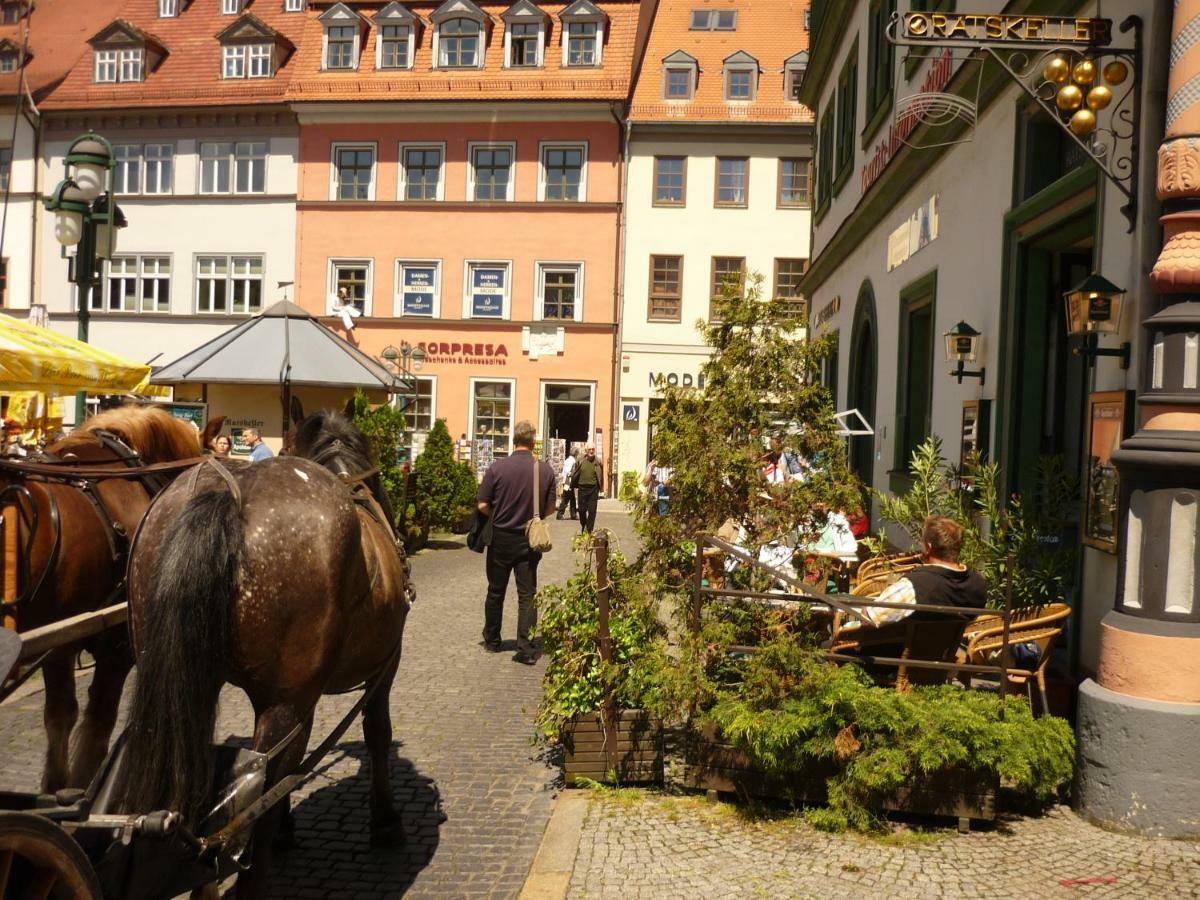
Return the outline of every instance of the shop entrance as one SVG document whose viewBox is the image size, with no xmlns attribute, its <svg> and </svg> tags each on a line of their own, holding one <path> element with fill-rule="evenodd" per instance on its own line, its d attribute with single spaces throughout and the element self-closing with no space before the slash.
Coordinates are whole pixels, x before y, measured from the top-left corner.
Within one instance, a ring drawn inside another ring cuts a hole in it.
<svg viewBox="0 0 1200 900">
<path fill-rule="evenodd" d="M 592 412 L 594 392 L 594 384 L 568 383 L 564 384 L 544 383 L 543 388 L 544 405 L 542 434 L 544 438 L 560 438 L 566 440 L 568 448 L 575 443 L 585 443 L 592 438 Z"/>
</svg>

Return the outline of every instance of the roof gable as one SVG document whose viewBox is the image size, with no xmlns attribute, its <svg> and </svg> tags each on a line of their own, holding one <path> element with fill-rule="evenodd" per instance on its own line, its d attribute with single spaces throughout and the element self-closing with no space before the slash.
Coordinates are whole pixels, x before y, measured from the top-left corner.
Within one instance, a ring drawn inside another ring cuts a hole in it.
<svg viewBox="0 0 1200 900">
<path fill-rule="evenodd" d="M 785 67 L 794 66 L 807 66 L 809 62 L 809 56 L 808 52 L 802 50 L 787 58 L 784 62 Z"/>
<path fill-rule="evenodd" d="M 685 65 L 698 66 L 698 60 L 682 50 L 676 50 L 662 60 L 664 65 Z"/>
<path fill-rule="evenodd" d="M 758 66 L 758 60 L 745 51 L 740 50 L 728 56 L 723 61 L 724 65 L 728 66 L 745 65 Z"/>
<path fill-rule="evenodd" d="M 607 19 L 607 15 L 590 0 L 575 0 L 558 14 L 561 20 L 591 20 L 602 21 Z"/>
<path fill-rule="evenodd" d="M 487 15 L 471 0 L 445 0 L 430 16 L 431 21 L 438 23 L 455 18 L 469 18 L 481 23 L 488 19 Z"/>
<path fill-rule="evenodd" d="M 148 33 L 138 28 L 126 20 L 117 18 L 90 38 L 87 42 L 95 48 L 116 45 L 123 45 L 127 46 L 132 44 L 143 45 L 149 44 L 159 48 L 163 47 L 162 43 Z"/>
<path fill-rule="evenodd" d="M 413 24 L 419 21 L 417 16 L 401 3 L 393 0 L 377 12 L 371 19 L 377 26 L 391 24 Z"/>
<path fill-rule="evenodd" d="M 325 26 L 338 25 L 362 25 L 367 24 L 367 20 L 359 13 L 352 9 L 342 2 L 338 2 L 317 17 Z"/>
<path fill-rule="evenodd" d="M 19 53 L 21 49 L 20 46 L 8 38 L 2 38 L 0 41 L 0 53 L 7 53 L 12 52 Z"/>
<path fill-rule="evenodd" d="M 271 42 L 275 41 L 279 36 L 278 32 L 251 13 L 243 13 L 240 17 L 216 35 L 217 40 L 223 43 L 248 41 Z"/>
<path fill-rule="evenodd" d="M 499 17 L 506 22 L 515 22 L 536 20 L 545 21 L 548 17 L 547 13 L 530 0 L 517 0 Z"/>
</svg>

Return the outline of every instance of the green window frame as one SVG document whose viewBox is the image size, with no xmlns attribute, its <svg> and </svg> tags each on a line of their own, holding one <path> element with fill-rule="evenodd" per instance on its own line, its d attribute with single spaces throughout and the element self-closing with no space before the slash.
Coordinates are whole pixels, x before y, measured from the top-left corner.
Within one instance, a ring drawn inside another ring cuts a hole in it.
<svg viewBox="0 0 1200 900">
<path fill-rule="evenodd" d="M 857 39 L 851 48 L 838 80 L 837 103 L 836 175 L 833 189 L 835 193 L 840 190 L 850 173 L 855 154 L 858 72 L 858 44 Z"/>
<path fill-rule="evenodd" d="M 818 199 L 817 214 L 820 215 L 830 204 L 832 190 L 833 172 L 833 161 L 834 113 L 833 109 L 828 109 L 821 115 L 819 128 L 818 151 L 818 168 L 817 191 Z"/>
<path fill-rule="evenodd" d="M 900 336 L 897 366 L 897 390 L 894 461 L 891 481 L 894 490 L 902 490 L 909 476 L 909 466 L 913 451 L 932 434 L 933 389 L 934 364 L 938 349 L 936 334 L 936 299 L 937 273 L 935 269 L 903 288 L 900 293 Z"/>
<path fill-rule="evenodd" d="M 868 43 L 866 93 L 866 125 L 863 132 L 864 147 L 881 125 L 892 102 L 892 75 L 894 68 L 895 48 L 887 38 L 887 30 L 896 8 L 896 0 L 872 0 L 868 8 Z"/>
</svg>

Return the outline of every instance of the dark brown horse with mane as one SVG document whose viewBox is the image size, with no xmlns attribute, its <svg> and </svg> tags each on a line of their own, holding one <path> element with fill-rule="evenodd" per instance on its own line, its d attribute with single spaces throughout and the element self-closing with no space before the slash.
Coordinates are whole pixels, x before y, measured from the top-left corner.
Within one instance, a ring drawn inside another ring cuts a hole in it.
<svg viewBox="0 0 1200 900">
<path fill-rule="evenodd" d="M 24 561 L 27 592 L 12 610 L 18 631 L 26 631 L 118 603 L 123 599 L 127 542 L 145 513 L 158 481 L 135 478 L 28 476 L 11 469 L 0 470 L 0 486 L 22 485 L 29 495 L 20 501 L 28 514 L 29 499 L 36 509 L 28 559 Z M 89 639 L 53 651 L 42 664 L 45 693 L 44 721 L 47 734 L 47 749 L 42 784 L 43 791 L 52 792 L 65 787 L 86 787 L 107 753 L 125 679 L 132 664 L 125 628 L 115 628 Z M 202 438 L 191 424 L 158 408 L 129 406 L 101 413 L 64 438 L 46 448 L 47 456 L 67 467 L 81 465 L 125 471 L 150 464 L 197 458 L 202 454 Z M 79 712 L 74 679 L 75 662 L 81 649 L 89 650 L 96 662 L 83 721 L 76 730 Z M 222 417 L 210 421 L 203 438 L 220 430 Z"/>
<path fill-rule="evenodd" d="M 266 774 L 268 786 L 297 768 L 303 757 L 320 695 L 346 691 L 369 682 L 378 685 L 364 709 L 363 730 L 370 758 L 372 838 L 384 842 L 403 838 L 389 782 L 388 755 L 392 739 L 389 697 L 409 605 L 406 565 L 391 528 L 392 515 L 361 431 L 339 413 L 321 412 L 306 418 L 294 399 L 289 454 L 222 473 L 216 463 L 200 467 L 165 490 L 150 509 L 130 555 L 130 614 L 138 674 L 114 796 L 116 808 L 129 812 L 169 809 L 181 812 L 188 827 L 200 832 L 212 786 L 211 746 L 221 686 L 230 682 L 245 691 L 256 713 L 252 750 L 277 751 Z M 269 854 L 283 808 L 277 806 L 254 825 L 251 867 L 239 876 L 239 897 L 264 894 Z M 362 474 L 371 498 L 356 499 L 350 485 Z"/>
</svg>

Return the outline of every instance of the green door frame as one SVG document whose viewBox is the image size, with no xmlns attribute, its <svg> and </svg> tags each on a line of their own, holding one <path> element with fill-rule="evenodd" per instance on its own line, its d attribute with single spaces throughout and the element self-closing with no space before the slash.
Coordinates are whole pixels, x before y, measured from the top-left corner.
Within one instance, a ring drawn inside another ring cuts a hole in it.
<svg viewBox="0 0 1200 900">
<path fill-rule="evenodd" d="M 867 420 L 872 430 L 879 430 L 876 420 L 878 405 L 879 354 L 880 343 L 874 290 L 871 281 L 867 278 L 860 287 L 853 315 L 848 360 L 846 409 L 859 408 L 858 399 L 860 387 L 869 390 L 871 399 L 870 409 L 860 411 Z M 869 447 L 862 456 L 852 451 L 859 449 L 852 443 L 850 458 L 852 464 L 861 458 L 867 461 L 867 467 L 871 469 L 875 454 L 875 435 L 848 438 L 849 442 L 864 441 Z M 873 358 L 870 362 L 871 380 L 863 382 L 863 361 L 858 356 L 864 329 L 869 334 L 871 342 L 870 353 Z M 873 487 L 873 477 L 864 479 L 867 487 Z M 861 479 L 863 473 L 856 470 Z"/>
</svg>

